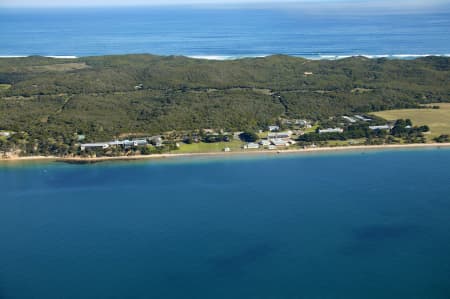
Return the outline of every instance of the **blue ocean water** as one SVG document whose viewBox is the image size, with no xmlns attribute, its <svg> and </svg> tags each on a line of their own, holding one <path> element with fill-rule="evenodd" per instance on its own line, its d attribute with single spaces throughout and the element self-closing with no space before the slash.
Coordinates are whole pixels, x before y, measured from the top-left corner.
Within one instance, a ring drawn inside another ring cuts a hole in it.
<svg viewBox="0 0 450 299">
<path fill-rule="evenodd" d="M 211 58 L 229 58 L 249 56 L 262 56 L 272 54 L 284 54 L 315 58 L 329 58 L 337 56 L 358 55 L 380 56 L 391 55 L 402 58 L 433 54 L 442 55 L 450 55 L 450 10 L 438 12 L 393 13 L 386 15 L 386 11 L 370 14 L 346 14 L 342 11 L 324 14 L 317 13 L 313 14 L 291 9 L 221 9 L 209 8 L 197 9 L 186 7 L 182 8 L 146 7 L 148 8 L 72 9 L 0 9 L 0 56 L 18 55 L 71 56 L 140 53 L 195 56 Z"/>
<path fill-rule="evenodd" d="M 262 299 L 307 298 L 406 298 L 447 299 L 450 295 L 450 149 L 431 149 L 280 156 L 242 158 L 190 159 L 85 165 L 71 165 L 59 163 L 15 164 L 0 164 L 0 299 L 36 298 L 258 298 Z"/>
</svg>

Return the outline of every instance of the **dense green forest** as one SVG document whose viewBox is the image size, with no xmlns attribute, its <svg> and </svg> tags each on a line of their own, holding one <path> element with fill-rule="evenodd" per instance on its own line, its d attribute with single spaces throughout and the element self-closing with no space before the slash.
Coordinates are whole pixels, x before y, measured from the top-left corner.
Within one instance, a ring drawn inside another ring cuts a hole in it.
<svg viewBox="0 0 450 299">
<path fill-rule="evenodd" d="M 22 132 L 28 140 L 34 140 L 38 143 L 55 142 L 73 144 L 74 133 L 85 134 L 88 142 L 126 134 L 154 134 L 174 130 L 194 130 L 204 128 L 214 128 L 232 131 L 261 129 L 281 118 L 307 118 L 313 120 L 324 120 L 334 116 L 397 108 L 418 107 L 419 104 L 450 101 L 450 57 L 428 57 L 411 60 L 369 59 L 362 56 L 333 61 L 313 60 L 279 55 L 262 58 L 253 58 L 225 61 L 216 61 L 193 59 L 177 56 L 130 55 L 84 57 L 76 59 L 57 59 L 41 57 L 0 58 L 0 130 Z"/>
</svg>

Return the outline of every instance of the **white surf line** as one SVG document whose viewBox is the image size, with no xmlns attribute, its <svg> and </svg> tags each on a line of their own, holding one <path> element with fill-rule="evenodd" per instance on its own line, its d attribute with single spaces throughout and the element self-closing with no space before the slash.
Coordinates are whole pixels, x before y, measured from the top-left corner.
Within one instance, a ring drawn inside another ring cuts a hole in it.
<svg viewBox="0 0 450 299">
<path fill-rule="evenodd" d="M 0 55 L 0 58 L 22 58 L 35 56 L 39 56 L 48 58 L 61 59 L 75 59 L 80 58 L 77 56 L 68 55 L 66 56 L 62 56 L 54 55 L 50 56 L 32 55 Z"/>
</svg>

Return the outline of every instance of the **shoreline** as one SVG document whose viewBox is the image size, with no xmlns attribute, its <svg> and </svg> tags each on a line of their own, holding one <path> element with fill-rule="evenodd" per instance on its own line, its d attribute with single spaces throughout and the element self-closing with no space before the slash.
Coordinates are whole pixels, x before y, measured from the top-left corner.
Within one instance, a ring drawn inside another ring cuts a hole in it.
<svg viewBox="0 0 450 299">
<path fill-rule="evenodd" d="M 219 54 L 171 54 L 165 55 L 163 54 L 143 53 L 145 55 L 170 56 L 175 55 L 197 60 L 210 60 L 217 61 L 238 60 L 252 58 L 263 58 L 278 55 L 285 55 L 291 57 L 301 58 L 309 60 L 338 60 L 356 57 L 363 57 L 369 59 L 374 59 L 385 58 L 393 60 L 413 60 L 426 57 L 450 57 L 450 53 L 437 53 L 415 54 L 376 54 L 350 53 L 345 55 L 339 54 L 330 54 L 324 55 L 320 54 L 314 55 L 315 54 L 308 55 L 275 53 L 269 54 L 237 54 L 233 55 Z M 37 56 L 56 59 L 78 59 L 86 57 L 96 56 L 122 55 L 120 54 L 109 54 L 77 55 L 38 55 Z M 0 55 L 0 59 L 19 58 L 26 58 L 37 55 L 16 55 L 12 54 L 10 55 L 6 54 L 4 55 Z M 128 55 L 139 55 L 140 53 L 131 53 Z"/>
<path fill-rule="evenodd" d="M 129 161 L 140 160 L 163 159 L 202 157 L 218 157 L 256 155 L 276 155 L 316 153 L 362 151 L 368 150 L 373 151 L 380 150 L 403 149 L 437 148 L 450 148 L 450 143 L 427 143 L 423 144 L 404 144 L 382 145 L 367 145 L 347 146 L 325 147 L 308 148 L 304 149 L 272 150 L 254 150 L 227 152 L 172 153 L 145 155 L 125 156 L 85 158 L 83 157 L 68 157 L 46 156 L 28 156 L 20 157 L 0 158 L 0 163 L 6 163 L 39 161 L 62 162 L 76 164 L 86 164 L 110 161 Z"/>
</svg>

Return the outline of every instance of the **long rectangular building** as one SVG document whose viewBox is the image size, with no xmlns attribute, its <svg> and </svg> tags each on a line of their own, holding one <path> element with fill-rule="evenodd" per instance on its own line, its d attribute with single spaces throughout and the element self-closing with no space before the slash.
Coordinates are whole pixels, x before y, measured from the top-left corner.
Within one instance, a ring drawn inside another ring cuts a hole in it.
<svg viewBox="0 0 450 299">
<path fill-rule="evenodd" d="M 326 133 L 342 133 L 343 131 L 343 129 L 341 128 L 329 128 L 325 129 L 319 129 L 319 134 Z"/>
</svg>

